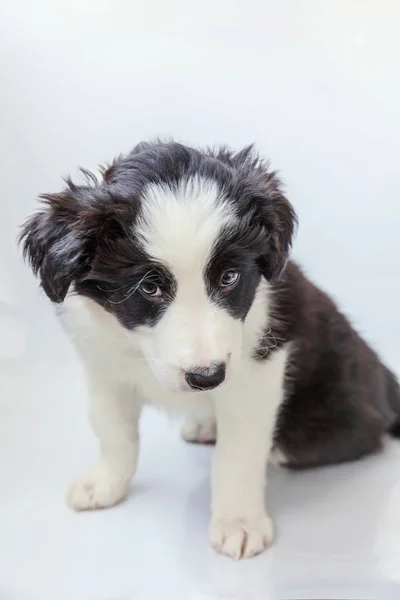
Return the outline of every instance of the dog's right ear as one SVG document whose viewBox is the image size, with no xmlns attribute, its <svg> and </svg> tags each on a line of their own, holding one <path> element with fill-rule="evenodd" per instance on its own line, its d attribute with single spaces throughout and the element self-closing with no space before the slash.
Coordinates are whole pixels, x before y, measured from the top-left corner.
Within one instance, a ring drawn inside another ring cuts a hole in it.
<svg viewBox="0 0 400 600">
<path fill-rule="evenodd" d="M 28 219 L 23 226 L 19 239 L 23 249 L 24 257 L 28 259 L 34 273 L 40 277 L 41 285 L 52 302 L 61 303 L 64 299 L 72 282 L 87 269 L 90 259 L 90 239 L 86 234 L 80 222 L 80 215 L 82 208 L 79 198 L 70 188 L 58 194 L 40 196 L 46 207 Z"/>
</svg>

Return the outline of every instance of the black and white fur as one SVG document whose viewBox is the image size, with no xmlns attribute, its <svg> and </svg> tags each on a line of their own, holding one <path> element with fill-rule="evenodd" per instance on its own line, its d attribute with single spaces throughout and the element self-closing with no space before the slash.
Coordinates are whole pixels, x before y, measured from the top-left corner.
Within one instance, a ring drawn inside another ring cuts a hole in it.
<svg viewBox="0 0 400 600">
<path fill-rule="evenodd" d="M 68 179 L 64 192 L 42 196 L 46 206 L 26 222 L 21 236 L 23 248 L 48 297 L 61 305 L 60 315 L 83 360 L 87 377 L 91 420 L 101 445 L 97 462 L 70 487 L 69 504 L 76 510 L 110 507 L 123 499 L 136 468 L 138 453 L 138 422 L 143 405 L 147 403 L 188 413 L 182 434 L 189 441 L 212 442 L 217 438 L 212 471 L 212 517 L 210 527 L 210 544 L 218 551 L 235 558 L 252 556 L 262 551 L 273 539 L 273 527 L 264 505 L 265 465 L 274 447 L 286 465 L 297 468 L 356 459 L 379 448 L 385 432 L 398 433 L 400 417 L 399 387 L 393 375 L 379 360 L 326 295 L 307 280 L 298 267 L 288 259 L 296 218 L 275 174 L 247 148 L 240 152 L 197 150 L 175 143 L 139 144 L 128 156 L 119 158 L 102 171 L 101 181 L 86 171 L 86 185 L 77 186 Z"/>
</svg>

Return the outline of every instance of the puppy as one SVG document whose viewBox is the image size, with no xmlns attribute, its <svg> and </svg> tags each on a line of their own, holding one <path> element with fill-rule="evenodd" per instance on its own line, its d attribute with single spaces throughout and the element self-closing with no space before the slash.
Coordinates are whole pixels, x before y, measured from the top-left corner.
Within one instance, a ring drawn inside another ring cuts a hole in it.
<svg viewBox="0 0 400 600">
<path fill-rule="evenodd" d="M 224 149 L 200 151 L 175 143 L 141 143 L 128 156 L 120 157 L 102 171 L 101 181 L 85 170 L 86 184 L 76 186 L 70 179 L 62 193 L 42 195 L 45 207 L 26 222 L 21 233 L 22 248 L 50 301 L 62 305 L 58 311 L 83 360 L 88 384 L 91 423 L 101 445 L 98 460 L 69 490 L 69 504 L 76 510 L 110 507 L 123 500 L 135 471 L 138 457 L 138 423 L 142 407 L 148 403 L 189 414 L 181 432 L 188 441 L 213 442 L 217 439 L 212 468 L 212 517 L 209 531 L 211 547 L 235 559 L 259 554 L 273 539 L 273 527 L 264 505 L 265 466 L 272 449 L 278 450 L 281 461 L 289 467 L 301 468 L 353 460 L 380 449 L 385 432 L 400 433 L 400 393 L 396 379 L 351 326 L 327 295 L 314 286 L 294 263 L 287 262 L 296 223 L 295 211 L 283 194 L 277 176 L 248 148 L 236 153 Z"/>
</svg>

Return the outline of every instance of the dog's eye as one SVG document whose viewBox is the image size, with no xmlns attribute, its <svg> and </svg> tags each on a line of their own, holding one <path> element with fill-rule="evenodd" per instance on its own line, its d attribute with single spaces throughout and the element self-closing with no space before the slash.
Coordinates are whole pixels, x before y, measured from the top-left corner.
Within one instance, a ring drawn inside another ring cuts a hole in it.
<svg viewBox="0 0 400 600">
<path fill-rule="evenodd" d="M 149 297 L 153 298 L 158 297 L 158 298 L 162 296 L 162 292 L 160 286 L 153 282 L 149 281 L 145 281 L 140 284 L 139 288 L 140 292 Z"/>
<path fill-rule="evenodd" d="M 229 271 L 224 272 L 221 277 L 220 280 L 220 286 L 226 288 L 231 287 L 237 283 L 240 277 L 240 273 L 236 271 L 232 270 L 227 270 Z"/>
</svg>

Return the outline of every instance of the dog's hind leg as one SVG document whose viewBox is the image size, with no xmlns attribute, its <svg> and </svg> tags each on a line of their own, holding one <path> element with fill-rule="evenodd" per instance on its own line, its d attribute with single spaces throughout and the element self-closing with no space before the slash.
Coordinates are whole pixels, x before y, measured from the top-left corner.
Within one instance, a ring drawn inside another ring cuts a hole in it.
<svg viewBox="0 0 400 600">
<path fill-rule="evenodd" d="M 198 400 L 196 399 L 190 411 L 186 416 L 181 429 L 182 438 L 187 442 L 203 444 L 212 444 L 216 443 L 217 431 L 214 401 L 211 397 L 203 392 Z"/>
</svg>

